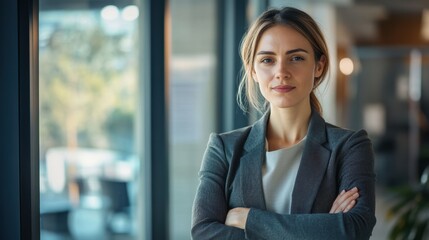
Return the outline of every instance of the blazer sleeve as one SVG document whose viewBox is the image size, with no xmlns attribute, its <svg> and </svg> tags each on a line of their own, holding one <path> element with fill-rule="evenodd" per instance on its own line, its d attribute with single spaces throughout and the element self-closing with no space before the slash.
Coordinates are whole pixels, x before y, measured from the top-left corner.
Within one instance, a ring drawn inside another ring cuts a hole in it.
<svg viewBox="0 0 429 240">
<path fill-rule="evenodd" d="M 225 195 L 225 183 L 229 165 L 226 159 L 223 142 L 217 134 L 211 134 L 207 148 L 205 152 L 199 174 L 200 182 L 196 194 L 193 206 L 192 226 L 191 233 L 193 239 L 235 239 L 233 240 L 245 239 L 244 230 L 238 228 L 227 226 L 224 223 L 229 210 Z"/>
<path fill-rule="evenodd" d="M 375 175 L 373 170 L 374 162 L 374 156 L 371 143 L 365 131 L 362 130 L 353 134 L 345 143 L 343 149 L 337 157 L 338 165 L 338 178 L 339 192 L 343 189 L 349 189 L 356 186 L 359 190 L 359 197 L 356 204 L 349 212 L 345 213 L 331 214 L 327 213 L 309 214 L 278 214 L 258 209 L 251 208 L 247 220 L 245 230 L 246 238 L 251 239 L 361 239 L 369 239 L 376 222 L 375 215 Z"/>
</svg>

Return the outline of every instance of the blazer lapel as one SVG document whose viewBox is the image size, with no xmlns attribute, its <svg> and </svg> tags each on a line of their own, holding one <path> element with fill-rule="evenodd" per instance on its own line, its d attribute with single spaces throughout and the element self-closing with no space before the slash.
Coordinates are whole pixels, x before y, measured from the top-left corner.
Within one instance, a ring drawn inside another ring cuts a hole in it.
<svg viewBox="0 0 429 240">
<path fill-rule="evenodd" d="M 308 132 L 306 145 L 304 149 L 292 195 L 292 200 L 291 213 L 310 213 L 319 188 L 320 184 L 323 179 L 329 160 L 331 152 L 321 144 L 326 143 L 325 122 L 318 113 L 313 110 L 313 111 Z"/>
<path fill-rule="evenodd" d="M 246 142 L 244 146 L 244 153 L 240 160 L 240 183 L 242 192 L 244 207 L 252 207 L 264 210 L 266 210 L 262 181 L 262 167 L 265 157 L 265 136 L 266 126 L 269 115 L 269 110 L 264 116 L 253 125 Z"/>
<path fill-rule="evenodd" d="M 263 152 L 258 147 L 241 158 L 241 163 L 242 165 L 240 169 L 241 173 L 240 174 L 241 187 L 242 191 L 243 201 L 245 207 L 251 207 L 266 210 L 262 181 L 262 170 L 261 172 L 264 157 Z"/>
<path fill-rule="evenodd" d="M 295 183 L 292 195 L 292 202 L 291 213 L 310 213 L 320 185 L 326 171 L 331 152 L 322 145 L 326 142 L 325 122 L 321 116 L 313 110 L 307 136 L 307 141 L 303 153 Z M 262 166 L 265 160 L 265 145 L 266 127 L 269 116 L 269 110 L 263 117 L 254 124 L 244 145 L 244 153 L 240 160 L 240 182 L 243 199 L 243 203 L 245 207 L 251 207 L 266 210 L 262 180 Z"/>
</svg>

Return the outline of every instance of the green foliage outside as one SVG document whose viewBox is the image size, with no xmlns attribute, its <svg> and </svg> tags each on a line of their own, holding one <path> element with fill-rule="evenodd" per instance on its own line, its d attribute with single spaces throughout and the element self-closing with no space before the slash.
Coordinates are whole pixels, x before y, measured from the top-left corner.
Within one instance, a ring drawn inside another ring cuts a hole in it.
<svg viewBox="0 0 429 240">
<path fill-rule="evenodd" d="M 82 147 L 110 149 L 128 152 L 133 152 L 133 134 L 136 104 L 137 72 L 136 68 L 137 50 L 128 51 L 125 46 L 130 46 L 134 42 L 132 34 L 125 32 L 114 34 L 107 34 L 99 25 L 86 26 L 78 24 L 63 24 L 59 21 L 63 18 L 58 18 L 58 22 L 40 49 L 39 57 L 40 117 L 41 153 L 42 159 L 46 150 L 52 147 L 68 147 L 73 148 Z"/>
</svg>

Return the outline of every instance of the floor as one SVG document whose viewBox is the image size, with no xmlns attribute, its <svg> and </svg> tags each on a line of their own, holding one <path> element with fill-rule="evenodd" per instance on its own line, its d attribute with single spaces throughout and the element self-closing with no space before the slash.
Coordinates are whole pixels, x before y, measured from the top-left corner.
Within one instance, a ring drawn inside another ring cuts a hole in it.
<svg viewBox="0 0 429 240">
<path fill-rule="evenodd" d="M 389 229 L 392 229 L 391 228 L 394 223 L 394 219 L 390 220 L 386 219 L 387 210 L 392 206 L 393 202 L 393 200 L 391 194 L 385 189 L 381 187 L 377 187 L 376 190 L 376 214 L 377 222 L 374 228 L 372 237 L 370 238 L 373 240 L 384 240 L 388 239 Z"/>
</svg>

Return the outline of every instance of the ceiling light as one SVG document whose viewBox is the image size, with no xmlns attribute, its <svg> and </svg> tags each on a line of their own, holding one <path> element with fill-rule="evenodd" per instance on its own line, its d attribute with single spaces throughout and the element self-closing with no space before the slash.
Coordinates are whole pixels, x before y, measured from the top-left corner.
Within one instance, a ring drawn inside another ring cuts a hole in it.
<svg viewBox="0 0 429 240">
<path fill-rule="evenodd" d="M 139 15 L 139 11 L 138 7 L 134 5 L 132 5 L 125 7 L 122 11 L 122 18 L 127 21 L 133 21 L 137 19 Z"/>
<path fill-rule="evenodd" d="M 119 11 L 117 7 L 112 5 L 107 5 L 109 6 L 105 6 L 101 11 L 101 15 L 104 20 L 113 20 L 117 19 L 119 15 Z"/>
<path fill-rule="evenodd" d="M 340 71 L 345 75 L 349 75 L 353 72 L 354 68 L 354 66 L 353 61 L 349 58 L 344 58 L 340 60 L 339 67 Z"/>
</svg>

